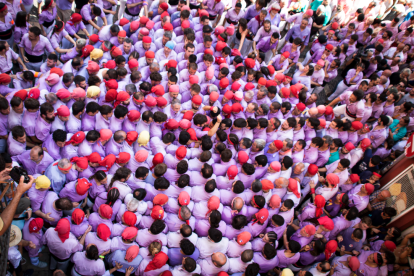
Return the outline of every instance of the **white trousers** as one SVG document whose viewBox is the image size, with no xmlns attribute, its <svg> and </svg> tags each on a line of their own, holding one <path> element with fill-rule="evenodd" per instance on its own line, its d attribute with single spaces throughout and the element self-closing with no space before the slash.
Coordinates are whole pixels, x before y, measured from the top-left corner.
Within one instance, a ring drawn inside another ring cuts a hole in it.
<svg viewBox="0 0 414 276">
<path fill-rule="evenodd" d="M 344 82 L 343 79 L 338 85 L 335 91 L 329 96 L 328 100 L 331 101 L 340 96 L 345 90 L 349 88 Z"/>
</svg>

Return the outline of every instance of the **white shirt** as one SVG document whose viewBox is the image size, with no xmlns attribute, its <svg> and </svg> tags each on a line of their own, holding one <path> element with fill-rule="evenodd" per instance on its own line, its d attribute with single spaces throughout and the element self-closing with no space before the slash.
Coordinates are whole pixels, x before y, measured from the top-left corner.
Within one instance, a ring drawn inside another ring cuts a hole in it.
<svg viewBox="0 0 414 276">
<path fill-rule="evenodd" d="M 182 265 L 177 266 L 176 265 L 172 271 L 172 275 L 175 276 L 190 276 L 196 273 L 196 274 L 200 274 L 201 273 L 201 269 L 200 265 L 197 264 L 195 270 L 191 272 L 186 271 L 182 266 Z"/>
<path fill-rule="evenodd" d="M 216 243 L 211 240 L 207 237 L 203 237 L 198 239 L 196 246 L 199 249 L 200 253 L 199 257 L 202 259 L 211 257 L 212 253 L 220 252 L 224 254 L 226 253 L 229 241 L 228 238 L 224 237 L 222 239 L 219 243 Z"/>
<path fill-rule="evenodd" d="M 167 244 L 169 248 L 179 248 L 181 240 L 184 239 L 184 238 L 179 231 L 175 232 L 169 232 L 167 235 Z M 191 241 L 194 245 L 197 244 L 198 239 L 198 235 L 197 234 L 193 232 L 191 236 L 185 238 Z"/>
</svg>

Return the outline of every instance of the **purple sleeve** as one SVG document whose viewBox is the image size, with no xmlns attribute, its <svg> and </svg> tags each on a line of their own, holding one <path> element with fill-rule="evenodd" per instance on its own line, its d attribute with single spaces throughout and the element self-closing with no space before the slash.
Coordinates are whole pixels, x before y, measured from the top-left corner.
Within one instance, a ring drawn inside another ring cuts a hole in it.
<svg viewBox="0 0 414 276">
<path fill-rule="evenodd" d="M 365 110 L 364 112 L 365 106 L 364 104 L 358 104 L 357 107 L 357 115 L 356 113 L 357 118 L 361 118 L 364 116 Z M 361 101 L 360 103 L 362 103 Z"/>
<path fill-rule="evenodd" d="M 358 83 L 361 79 L 362 81 L 363 75 L 363 73 L 361 72 L 354 78 L 354 82 Z"/>
<path fill-rule="evenodd" d="M 257 43 L 256 49 L 261 49 L 261 47 L 265 44 L 265 40 L 263 39 L 262 38 L 258 44 Z M 282 52 L 283 54 L 283 51 Z"/>
<path fill-rule="evenodd" d="M 44 10 L 39 16 L 39 20 L 38 18 L 39 24 L 41 24 L 42 25 L 45 21 L 45 15 L 43 14 Z"/>
<path fill-rule="evenodd" d="M 1 121 L 0 119 L 0 135 L 3 136 L 7 135 L 8 134 L 7 127 L 7 121 L 6 121 L 2 119 Z"/>
<path fill-rule="evenodd" d="M 304 44 L 307 45 L 308 45 L 309 41 L 310 33 L 310 31 L 309 31 L 306 37 L 305 39 L 304 37 Z"/>
<path fill-rule="evenodd" d="M 92 20 L 92 18 L 88 9 L 84 8 L 89 6 L 84 6 L 81 10 L 81 12 L 80 12 L 83 19 L 86 21 Z"/>
<path fill-rule="evenodd" d="M 349 83 L 350 79 L 355 75 L 355 69 L 351 69 L 347 74 L 345 78 L 347 83 Z"/>
<path fill-rule="evenodd" d="M 72 36 L 76 33 L 76 31 L 74 27 L 69 24 L 66 24 L 65 26 L 65 30 Z M 83 22 L 82 22 L 79 24 L 83 24 Z"/>
<path fill-rule="evenodd" d="M 17 45 L 19 43 L 22 36 L 21 37 L 21 32 L 20 28 L 15 28 L 14 35 L 14 41 Z"/>
<path fill-rule="evenodd" d="M 50 38 L 50 42 L 54 50 L 55 49 L 59 47 L 59 44 L 57 36 L 55 34 Z"/>
<path fill-rule="evenodd" d="M 53 49 L 52 45 L 49 40 L 46 39 L 45 42 L 45 46 L 47 51 L 51 53 L 52 52 L 54 52 L 54 47 Z"/>
</svg>

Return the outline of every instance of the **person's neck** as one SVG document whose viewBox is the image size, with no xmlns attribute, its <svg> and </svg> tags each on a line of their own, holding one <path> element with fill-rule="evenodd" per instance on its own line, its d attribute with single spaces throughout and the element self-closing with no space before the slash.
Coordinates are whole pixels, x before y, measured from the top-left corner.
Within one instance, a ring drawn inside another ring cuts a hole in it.
<svg viewBox="0 0 414 276">
<path fill-rule="evenodd" d="M 327 145 L 323 145 L 323 146 L 319 148 L 319 151 L 325 151 L 330 147 Z"/>
<path fill-rule="evenodd" d="M 337 151 L 337 148 L 330 148 L 330 152 L 332 153 Z"/>
<path fill-rule="evenodd" d="M 81 118 L 82 113 L 80 111 L 78 115 L 74 115 L 74 117 L 80 120 Z"/>
</svg>

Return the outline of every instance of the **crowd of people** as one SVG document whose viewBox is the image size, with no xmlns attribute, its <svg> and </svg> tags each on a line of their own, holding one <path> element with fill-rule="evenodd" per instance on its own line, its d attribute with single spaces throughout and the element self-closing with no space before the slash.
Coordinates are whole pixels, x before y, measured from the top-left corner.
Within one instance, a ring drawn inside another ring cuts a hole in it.
<svg viewBox="0 0 414 276">
<path fill-rule="evenodd" d="M 312 275 L 358 276 L 413 275 L 408 261 L 414 254 L 409 244 L 413 234 L 402 235 L 402 229 L 386 226 L 397 213 L 396 205 L 387 204 L 392 192 L 380 188 L 381 172 L 401 155 L 414 126 L 414 8 L 411 1 L 296 0 L 288 1 L 154 0 L 121 0 L 119 4 L 113 0 L 53 0 L 37 1 L 38 24 L 30 25 L 28 19 L 33 7 L 33 0 L 0 0 L 0 180 L 5 193 L 2 204 L 5 209 L 0 217 L 0 235 L 10 227 L 8 275 L 31 275 L 21 267 L 28 262 L 39 269 L 52 270 L 54 276 L 73 275 L 201 276 Z M 47 249 L 51 260 L 43 256 Z"/>
</svg>

